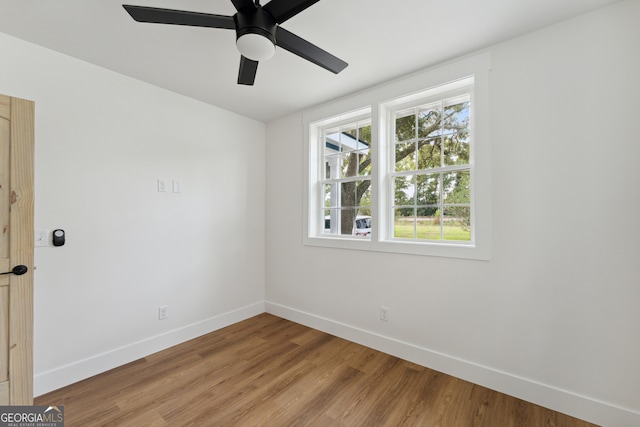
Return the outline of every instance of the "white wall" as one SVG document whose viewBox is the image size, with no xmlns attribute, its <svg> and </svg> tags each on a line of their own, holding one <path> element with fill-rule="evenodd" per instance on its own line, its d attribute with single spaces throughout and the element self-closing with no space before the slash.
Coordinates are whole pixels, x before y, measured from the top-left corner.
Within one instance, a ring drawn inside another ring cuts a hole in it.
<svg viewBox="0 0 640 427">
<path fill-rule="evenodd" d="M 267 125 L 267 309 L 266 310 L 578 417 L 611 426 L 640 425 L 640 221 L 640 180 L 637 167 L 640 156 L 640 125 L 638 105 L 640 94 L 640 0 L 628 0 L 490 48 L 493 66 L 490 79 L 493 182 L 492 259 L 488 262 L 309 247 L 302 245 L 302 210 L 303 132 L 301 112 Z M 389 306 L 389 323 L 378 320 L 378 306 Z"/>
<path fill-rule="evenodd" d="M 36 174 L 35 229 L 65 228 L 68 242 L 62 248 L 46 247 L 35 249 L 35 391 L 38 395 L 153 352 L 264 311 L 264 226 L 265 124 L 175 94 L 25 42 L 0 34 L 2 65 L 0 72 L 0 93 L 36 101 Z M 182 181 L 182 193 L 157 193 L 157 178 Z M 168 320 L 158 321 L 158 306 L 168 305 Z"/>
</svg>

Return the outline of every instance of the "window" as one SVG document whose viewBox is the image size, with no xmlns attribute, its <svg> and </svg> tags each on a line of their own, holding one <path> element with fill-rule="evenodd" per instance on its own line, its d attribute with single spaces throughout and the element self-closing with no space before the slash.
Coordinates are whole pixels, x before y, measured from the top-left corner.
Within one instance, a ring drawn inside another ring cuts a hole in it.
<svg viewBox="0 0 640 427">
<path fill-rule="evenodd" d="M 483 54 L 403 79 L 307 113 L 304 118 L 307 141 L 305 148 L 307 158 L 305 215 L 306 225 L 304 243 L 317 246 L 479 259 L 488 259 L 490 252 L 491 201 L 490 180 L 490 147 L 487 135 L 488 85 L 489 55 Z"/>
<path fill-rule="evenodd" d="M 471 215 L 471 167 L 470 148 L 472 144 L 470 118 L 471 108 L 469 92 L 463 95 L 393 111 L 389 125 L 393 135 L 393 163 L 388 173 L 393 192 L 390 218 L 393 218 L 390 235 L 395 239 L 408 239 L 420 241 L 449 241 L 472 242 Z"/>
<path fill-rule="evenodd" d="M 324 225 L 323 234 L 349 236 L 355 236 L 368 239 L 370 235 L 371 203 L 371 119 L 366 117 L 361 120 L 333 127 L 323 128 L 319 135 L 320 139 L 319 145 L 322 151 L 324 173 L 320 180 L 320 184 L 323 189 L 322 194 L 322 206 L 319 213 L 324 219 Z"/>
</svg>

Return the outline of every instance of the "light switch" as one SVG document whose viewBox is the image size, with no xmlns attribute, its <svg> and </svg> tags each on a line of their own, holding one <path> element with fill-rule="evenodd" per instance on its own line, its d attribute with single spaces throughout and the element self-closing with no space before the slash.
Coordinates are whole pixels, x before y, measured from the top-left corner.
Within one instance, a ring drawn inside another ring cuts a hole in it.
<svg viewBox="0 0 640 427">
<path fill-rule="evenodd" d="M 173 184 L 173 192 L 176 193 L 180 193 L 182 192 L 182 188 L 181 181 L 175 180 L 174 180 L 172 184 Z"/>
<path fill-rule="evenodd" d="M 48 238 L 49 232 L 48 230 L 36 230 L 34 233 L 34 243 L 36 247 L 44 247 L 49 246 Z"/>
</svg>

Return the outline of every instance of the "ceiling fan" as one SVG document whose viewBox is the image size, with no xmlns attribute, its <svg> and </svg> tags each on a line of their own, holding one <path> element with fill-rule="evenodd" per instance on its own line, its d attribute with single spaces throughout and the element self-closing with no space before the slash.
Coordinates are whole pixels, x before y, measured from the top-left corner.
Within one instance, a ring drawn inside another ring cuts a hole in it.
<svg viewBox="0 0 640 427">
<path fill-rule="evenodd" d="M 336 74 L 347 67 L 347 63 L 318 47 L 283 28 L 279 25 L 320 0 L 272 0 L 264 6 L 260 5 L 259 0 L 231 0 L 238 13 L 231 16 L 140 6 L 122 5 L 135 21 L 142 22 L 228 29 L 236 30 L 236 45 L 241 54 L 238 80 L 238 84 L 253 85 L 259 61 L 268 59 L 274 55 L 276 45 L 288 51 L 322 67 Z"/>
</svg>

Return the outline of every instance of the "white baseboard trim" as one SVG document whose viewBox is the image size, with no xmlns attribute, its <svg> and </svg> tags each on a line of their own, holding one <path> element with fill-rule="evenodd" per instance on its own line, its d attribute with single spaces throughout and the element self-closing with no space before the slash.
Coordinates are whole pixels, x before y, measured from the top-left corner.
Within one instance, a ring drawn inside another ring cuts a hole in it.
<svg viewBox="0 0 640 427">
<path fill-rule="evenodd" d="M 99 354 L 54 369 L 34 374 L 34 396 L 38 396 L 123 365 L 170 347 L 187 341 L 265 312 L 265 302 L 259 302 L 182 327 Z"/>
<path fill-rule="evenodd" d="M 465 380 L 574 417 L 607 427 L 619 427 L 640 426 L 640 413 L 522 377 L 454 357 L 422 347 L 358 328 L 296 309 L 267 301 L 266 312 L 374 349 Z"/>
</svg>

